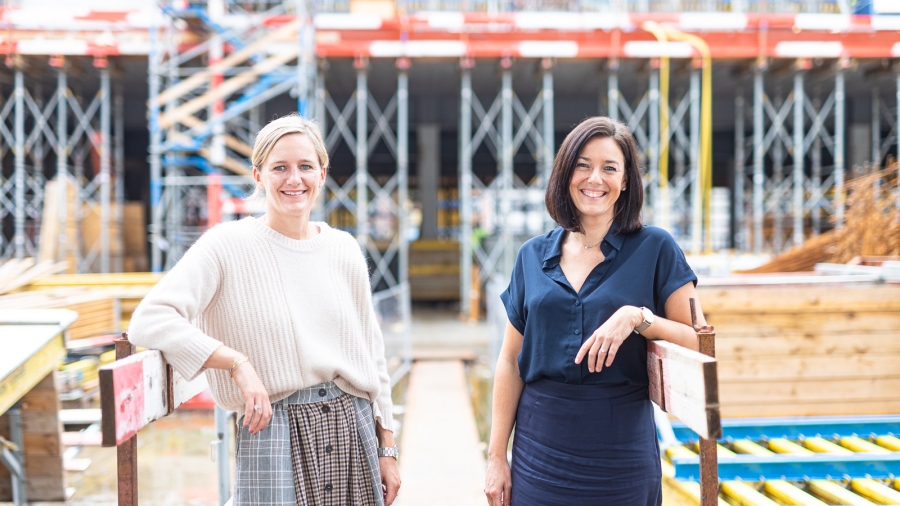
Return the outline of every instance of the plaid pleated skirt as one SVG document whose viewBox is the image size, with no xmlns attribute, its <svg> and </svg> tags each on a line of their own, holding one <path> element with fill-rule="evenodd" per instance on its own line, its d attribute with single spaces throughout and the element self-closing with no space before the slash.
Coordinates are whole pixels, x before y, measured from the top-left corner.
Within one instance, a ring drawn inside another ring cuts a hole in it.
<svg viewBox="0 0 900 506">
<path fill-rule="evenodd" d="M 273 415 L 269 425 L 257 435 L 252 435 L 243 425 L 243 416 L 237 421 L 237 431 L 234 506 L 383 506 L 374 417 L 371 406 L 367 400 L 343 392 L 332 381 L 297 391 L 284 399 L 273 403 Z"/>
</svg>

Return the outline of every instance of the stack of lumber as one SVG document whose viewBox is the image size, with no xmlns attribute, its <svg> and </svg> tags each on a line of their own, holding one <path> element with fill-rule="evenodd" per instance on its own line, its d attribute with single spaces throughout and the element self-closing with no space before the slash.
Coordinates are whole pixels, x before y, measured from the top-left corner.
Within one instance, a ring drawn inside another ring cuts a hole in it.
<svg viewBox="0 0 900 506">
<path fill-rule="evenodd" d="M 896 204 L 896 193 L 900 187 L 900 164 L 896 163 L 889 167 L 854 179 L 847 183 L 848 196 L 846 201 L 845 222 L 843 226 L 807 240 L 803 244 L 775 257 L 771 262 L 744 273 L 766 273 L 812 271 L 816 263 L 846 263 L 859 256 L 900 256 L 900 208 Z"/>
<path fill-rule="evenodd" d="M 26 258 L 24 259 L 10 259 L 4 262 L 0 262 L 0 295 L 9 292 L 27 285 L 39 278 L 47 275 L 65 271 L 67 268 L 67 262 L 54 262 L 51 260 L 43 261 L 35 265 L 34 258 Z"/>
<path fill-rule="evenodd" d="M 20 287 L 15 293 L 0 295 L 0 309 L 22 309 L 59 308 L 70 309 L 79 313 L 79 318 L 69 329 L 69 339 L 80 339 L 118 331 L 127 327 L 131 314 L 141 300 L 157 282 L 163 274 L 145 273 L 127 273 L 125 274 L 84 274 L 44 276 Z"/>
<path fill-rule="evenodd" d="M 460 296 L 459 243 L 455 241 L 425 240 L 418 240 L 410 244 L 409 251 L 409 280 L 412 300 L 419 301 L 458 301 Z"/>
<path fill-rule="evenodd" d="M 750 286 L 698 286 L 698 292 L 707 321 L 715 326 L 721 409 L 723 417 L 851 415 L 900 413 L 900 341 L 897 337 L 900 326 L 900 285 L 870 284 Z"/>
<path fill-rule="evenodd" d="M 24 445 L 23 451 L 26 477 L 26 495 L 29 501 L 62 501 L 66 498 L 61 437 L 62 429 L 59 419 L 60 401 L 54 378 L 55 373 L 51 372 L 21 399 L 21 420 Z M 0 466 L 0 501 L 11 501 L 12 495 L 10 475 L 5 466 Z M 0 418 L 0 436 L 10 440 L 8 415 L 4 414 Z"/>
<path fill-rule="evenodd" d="M 66 197 L 66 249 L 65 253 L 59 251 L 60 221 L 60 186 L 57 180 L 50 180 L 46 184 L 40 236 L 40 260 L 49 260 L 65 257 L 69 263 L 69 274 L 75 273 L 75 248 L 81 248 L 80 257 L 99 246 L 102 228 L 101 207 L 98 203 L 83 203 L 80 210 L 76 207 L 75 188 L 70 184 Z M 144 207 L 142 202 L 124 202 L 121 210 L 124 226 L 121 230 L 115 218 L 119 211 L 116 202 L 109 205 L 109 244 L 111 265 L 115 266 L 121 261 L 124 272 L 138 272 L 148 270 Z M 99 271 L 99 258 L 91 268 Z"/>
</svg>

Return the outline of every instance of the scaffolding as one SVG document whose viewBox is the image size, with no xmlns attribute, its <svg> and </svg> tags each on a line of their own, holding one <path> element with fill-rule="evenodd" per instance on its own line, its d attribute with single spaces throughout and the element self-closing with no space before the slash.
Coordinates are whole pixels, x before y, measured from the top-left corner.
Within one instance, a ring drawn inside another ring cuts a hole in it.
<svg viewBox="0 0 900 506">
<path fill-rule="evenodd" d="M 0 170 L 0 225 L 12 217 L 11 238 L 0 230 L 0 259 L 33 257 L 43 260 L 68 261 L 72 272 L 116 272 L 122 270 L 123 254 L 122 234 L 124 193 L 123 120 L 124 113 L 121 83 L 112 84 L 113 63 L 105 58 L 96 58 L 91 62 L 100 83 L 95 93 L 86 95 L 80 86 L 74 90 L 68 83 L 72 62 L 60 57 L 50 58 L 48 67 L 41 61 L 18 56 L 13 59 L 12 89 L 0 106 L 0 160 L 12 157 L 12 172 L 8 178 Z M 43 215 L 45 210 L 56 211 L 51 217 Z M 80 67 L 79 72 L 89 72 L 88 68 Z M 91 224 L 91 230 L 84 229 L 87 223 Z"/>
</svg>

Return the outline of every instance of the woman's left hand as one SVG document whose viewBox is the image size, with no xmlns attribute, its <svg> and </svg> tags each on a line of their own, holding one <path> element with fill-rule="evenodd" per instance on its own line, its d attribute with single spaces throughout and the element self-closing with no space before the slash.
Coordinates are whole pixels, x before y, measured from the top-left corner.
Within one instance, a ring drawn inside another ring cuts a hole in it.
<svg viewBox="0 0 900 506">
<path fill-rule="evenodd" d="M 379 457 L 379 464 L 384 496 L 384 502 L 385 506 L 390 506 L 395 500 L 401 484 L 397 462 L 394 457 Z"/>
<path fill-rule="evenodd" d="M 618 310 L 591 335 L 583 344 L 576 355 L 575 363 L 580 364 L 586 354 L 589 372 L 601 372 L 603 367 L 612 365 L 618 349 L 625 340 L 632 334 L 635 327 L 634 322 L 636 318 L 640 316 L 640 310 L 633 306 L 624 306 Z"/>
</svg>

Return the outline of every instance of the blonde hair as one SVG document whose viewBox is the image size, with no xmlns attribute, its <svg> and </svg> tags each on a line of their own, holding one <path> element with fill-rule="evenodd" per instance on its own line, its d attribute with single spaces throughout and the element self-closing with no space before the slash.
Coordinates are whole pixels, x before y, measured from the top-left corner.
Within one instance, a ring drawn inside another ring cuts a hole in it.
<svg viewBox="0 0 900 506">
<path fill-rule="evenodd" d="M 307 136 L 312 143 L 322 169 L 328 168 L 329 158 L 319 127 L 314 121 L 305 119 L 296 113 L 292 113 L 272 121 L 260 130 L 256 137 L 251 156 L 251 163 L 256 170 L 261 172 L 263 164 L 278 140 L 287 135 L 294 134 L 302 134 Z M 251 200 L 265 198 L 264 189 L 261 184 L 257 183 L 252 194 L 247 198 Z"/>
</svg>

